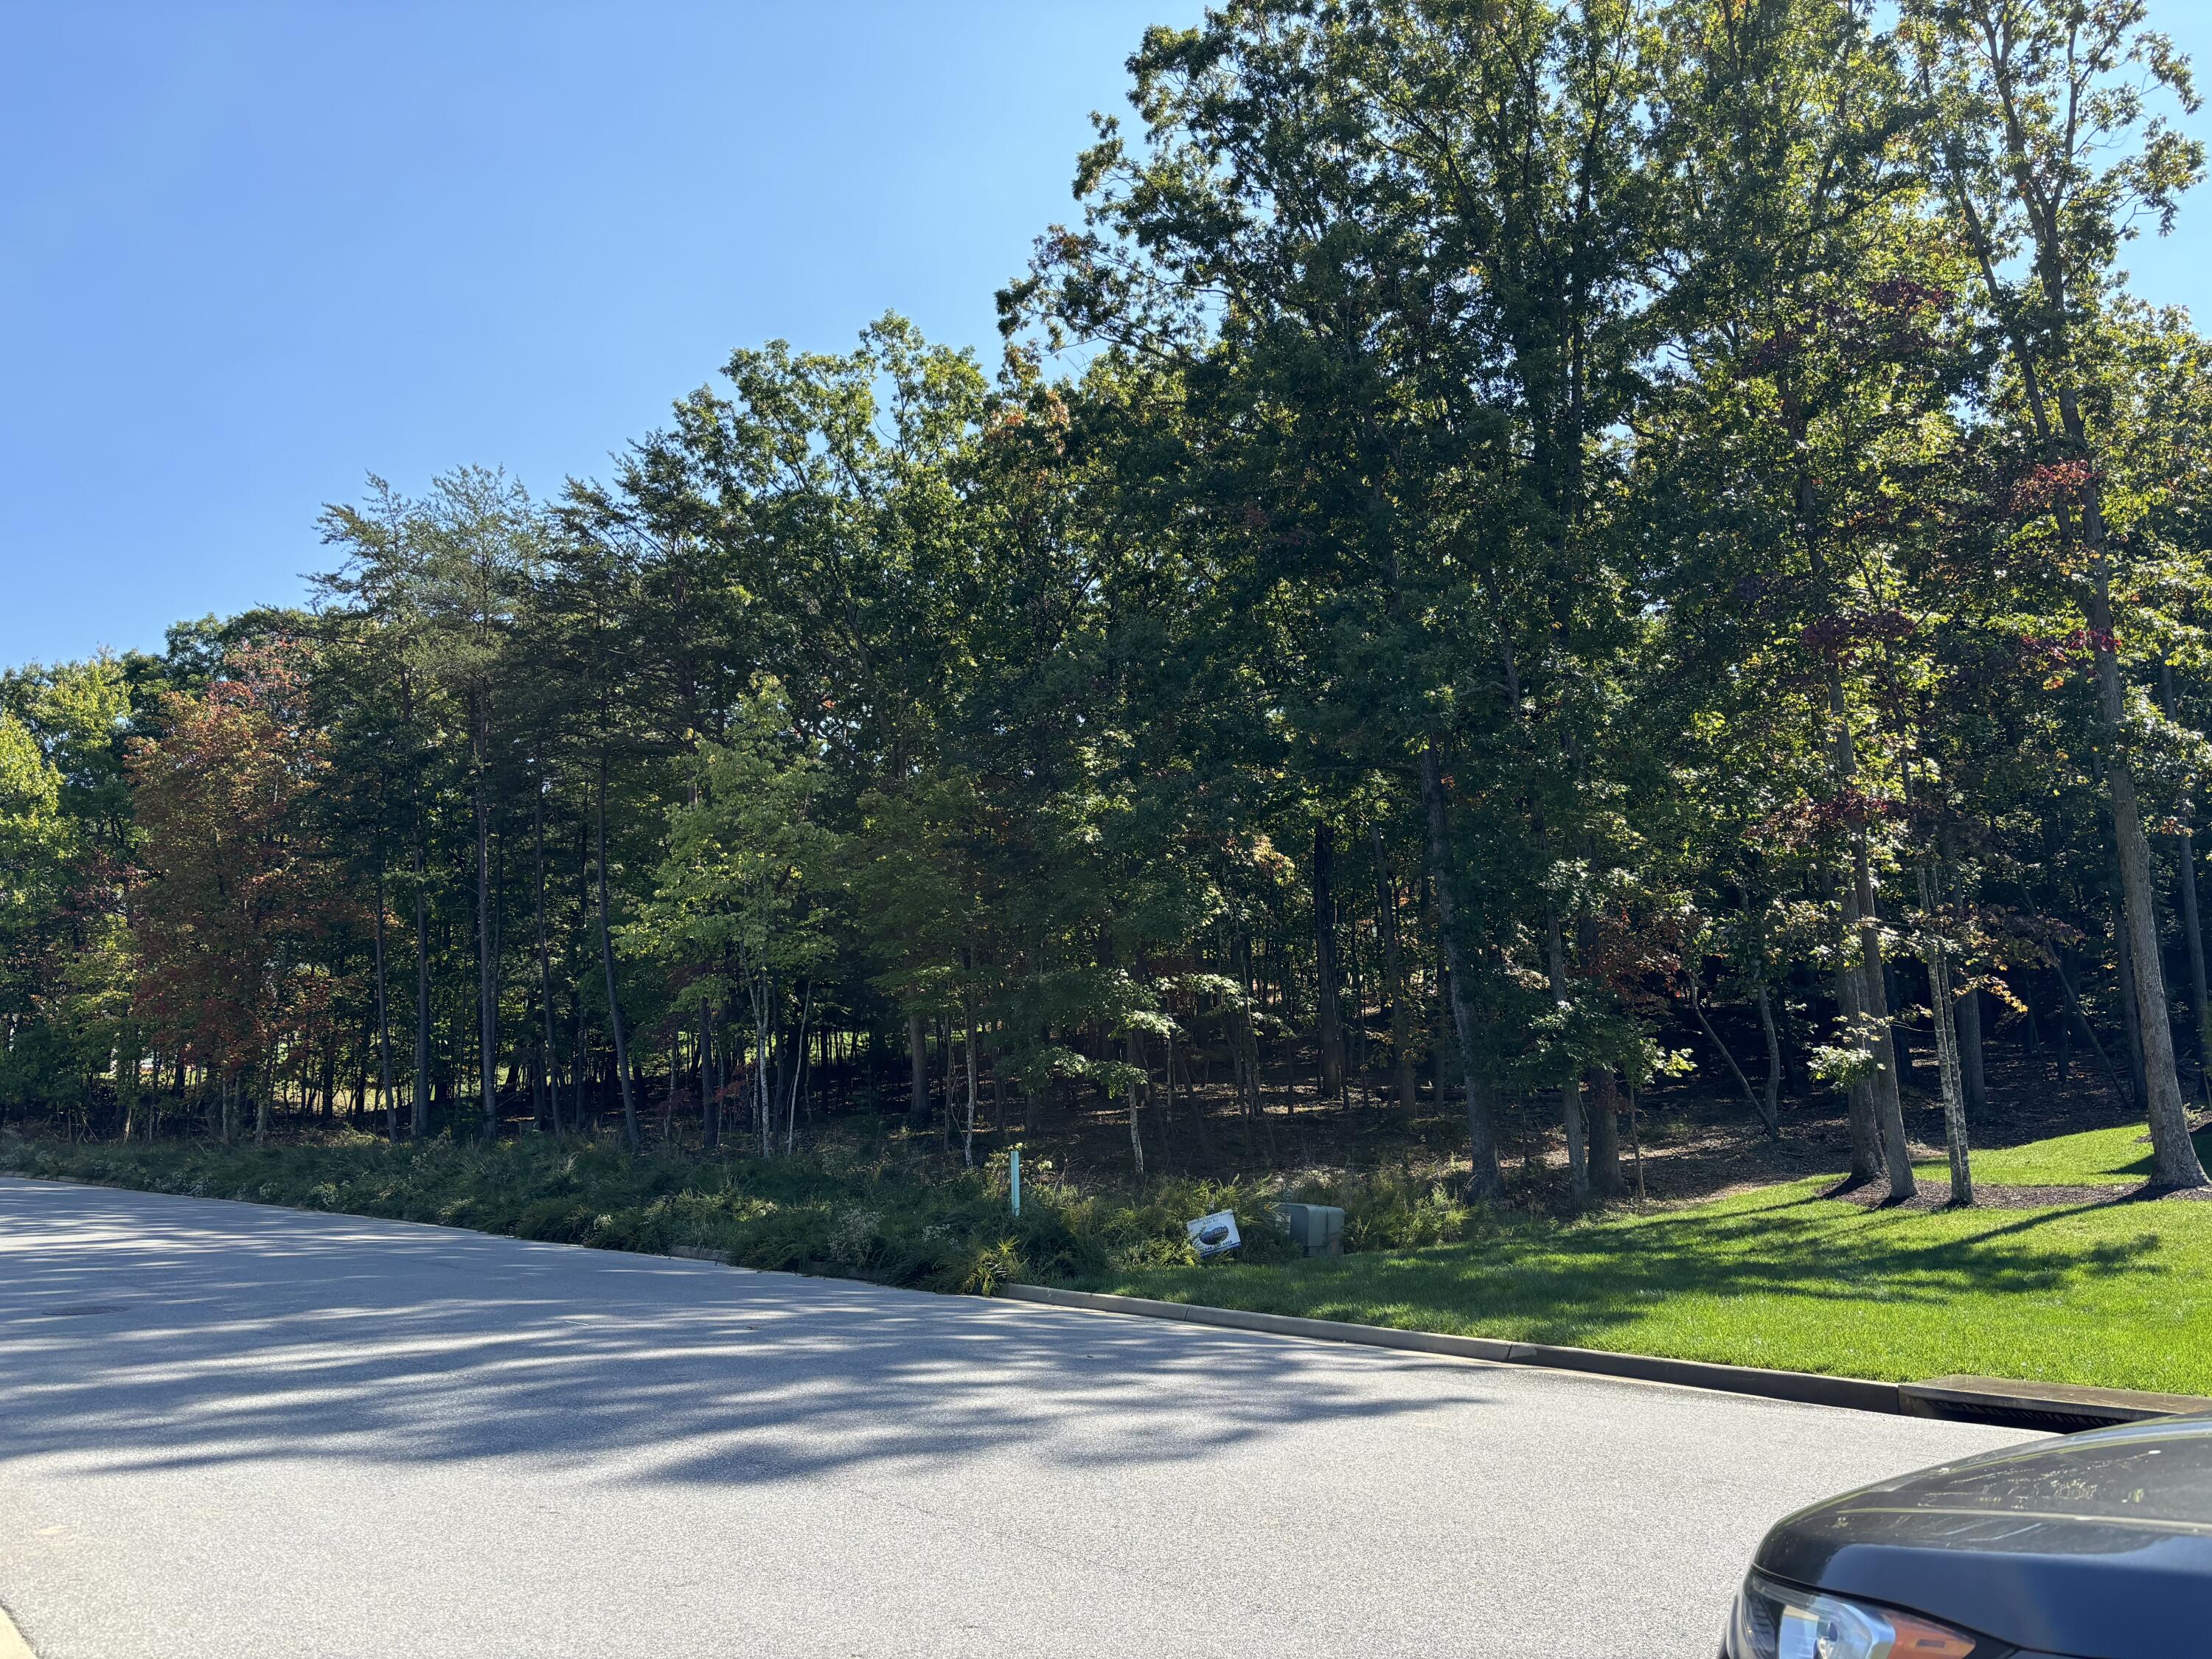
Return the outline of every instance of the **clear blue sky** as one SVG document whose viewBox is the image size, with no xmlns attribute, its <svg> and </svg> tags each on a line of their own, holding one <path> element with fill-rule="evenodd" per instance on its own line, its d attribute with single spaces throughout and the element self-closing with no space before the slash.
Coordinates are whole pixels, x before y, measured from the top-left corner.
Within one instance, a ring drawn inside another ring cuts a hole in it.
<svg viewBox="0 0 2212 1659">
<path fill-rule="evenodd" d="M 407 489 L 465 460 L 503 465 L 543 495 L 661 421 L 672 400 L 710 379 L 733 348 L 781 336 L 808 348 L 846 349 L 867 320 L 897 308 L 936 337 L 996 351 L 992 297 L 1048 223 L 1073 216 L 1068 183 L 1094 107 L 1123 108 L 1124 62 L 1150 21 L 1194 21 L 1198 0 L 728 0 L 697 4 L 538 0 L 206 4 L 190 0 L 0 0 L 0 664 L 159 644 L 173 619 L 296 598 L 325 556 L 313 528 L 321 502 L 356 496 L 369 470 Z"/>
<path fill-rule="evenodd" d="M 1200 0 L 769 0 L 691 4 L 538 0 L 200 4 L 191 0 L 0 0 L 0 664 L 158 644 L 171 620 L 301 596 L 300 573 L 322 562 L 313 526 L 321 502 L 355 496 L 372 469 L 410 490 L 459 462 L 503 465 L 543 494 L 661 420 L 670 401 L 708 379 L 732 347 L 777 337 L 835 349 L 887 307 L 912 315 L 933 337 L 994 349 L 991 297 L 1047 223 L 1072 216 L 1067 185 L 1091 108 L 1121 108 L 1124 60 L 1148 21 L 1191 21 Z M 2158 302 L 2197 302 L 2212 257 L 2212 195 L 2200 191 L 2173 241 L 2132 250 L 2139 290 Z M 2154 0 L 2153 13 L 2212 74 L 2212 5 Z"/>
</svg>

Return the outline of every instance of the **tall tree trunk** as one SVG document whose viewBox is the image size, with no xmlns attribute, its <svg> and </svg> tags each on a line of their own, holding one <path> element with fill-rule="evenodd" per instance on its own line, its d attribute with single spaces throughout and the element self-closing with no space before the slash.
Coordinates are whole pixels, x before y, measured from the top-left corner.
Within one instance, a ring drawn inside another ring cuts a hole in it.
<svg viewBox="0 0 2212 1659">
<path fill-rule="evenodd" d="M 939 1121 L 941 1149 L 949 1154 L 957 1097 L 956 1074 L 956 1054 L 949 1013 L 939 1024 L 939 1036 L 943 1062 L 943 1094 L 945 1112 Z M 1111 1103 L 1109 1096 L 1106 1103 L 1110 1107 Z"/>
<path fill-rule="evenodd" d="M 1773 1017 L 1771 988 L 1762 979 L 1755 988 L 1755 1006 L 1759 1017 L 1767 1054 L 1767 1066 L 1764 1092 L 1765 1107 L 1762 1114 L 1771 1138 L 1780 1139 L 1779 1103 L 1783 1080 L 1784 1058 L 1776 1021 Z"/>
<path fill-rule="evenodd" d="M 910 1059 L 910 1095 L 908 1113 L 908 1129 L 915 1133 L 926 1132 L 931 1119 L 931 1091 L 927 1063 L 927 1034 L 923 1014 L 910 1011 L 908 1024 Z"/>
<path fill-rule="evenodd" d="M 553 993 L 546 915 L 546 862 L 544 830 L 544 790 L 542 783 L 533 790 L 533 832 L 535 862 L 535 927 L 540 969 L 540 999 L 542 1012 L 544 1065 L 549 1127 L 556 1136 L 562 1132 L 555 1057 L 557 1052 Z"/>
<path fill-rule="evenodd" d="M 1417 1081 L 1413 1031 L 1413 1014 L 1400 931 L 1396 888 L 1389 872 L 1380 824 L 1370 826 L 1377 891 L 1377 913 L 1390 1020 L 1394 1088 L 1401 1109 L 1410 1116 L 1417 1104 Z"/>
<path fill-rule="evenodd" d="M 1868 840 L 1863 826 L 1855 826 L 1853 838 L 1855 919 L 1861 955 L 1862 1009 L 1875 1067 L 1871 1086 L 1892 1201 L 1905 1201 L 1916 1194 L 1917 1188 L 1905 1125 L 1882 962 L 1879 917 L 1875 906 Z"/>
<path fill-rule="evenodd" d="M 415 939 L 416 979 L 416 1026 L 411 1132 L 417 1142 L 428 1136 L 431 1085 L 430 1072 L 432 1052 L 432 1000 L 428 933 L 426 860 L 418 810 L 413 852 Z"/>
<path fill-rule="evenodd" d="M 385 1117 L 387 1140 L 397 1142 L 398 1136 L 396 1105 L 392 1089 L 388 996 L 386 947 L 385 868 L 380 854 L 376 878 L 374 939 L 379 1081 L 378 1104 Z"/>
<path fill-rule="evenodd" d="M 1498 1158 L 1493 1113 L 1486 1081 L 1480 1073 L 1476 1024 L 1463 948 L 1460 940 L 1455 875 L 1450 857 L 1448 811 L 1436 740 L 1431 735 L 1424 744 L 1421 768 L 1430 859 L 1436 890 L 1440 936 L 1448 972 L 1450 1009 L 1464 1081 L 1470 1160 L 1469 1196 L 1478 1201 L 1491 1202 L 1503 1197 L 1503 1178 Z"/>
<path fill-rule="evenodd" d="M 705 1149 L 709 1152 L 719 1150 L 720 1104 L 715 1066 L 714 1026 L 711 998 L 701 998 L 701 1031 L 700 1063 L 702 1109 L 702 1139 Z"/>
<path fill-rule="evenodd" d="M 2115 963 L 2121 1003 L 2124 1048 L 2128 1060 L 2131 1093 L 2136 1110 L 2148 1112 L 2148 1085 L 2141 1038 L 2142 1030 L 2137 976 L 2128 937 L 2124 913 L 2116 909 L 2113 920 Z"/>
<path fill-rule="evenodd" d="M 1924 865 L 1918 873 L 1922 909 L 1925 928 L 1924 955 L 1929 972 L 1931 1010 L 1946 1127 L 1946 1142 L 1953 1206 L 1972 1206 L 1974 1200 L 1970 1164 L 1966 1105 L 1955 1025 L 1948 945 L 1938 928 L 1934 884 Z"/>
<path fill-rule="evenodd" d="M 800 1091 L 808 1073 L 808 1031 L 811 1022 L 814 986 L 810 978 L 803 990 L 800 1018 L 793 1042 L 791 1084 L 786 1115 L 785 1153 L 787 1158 L 795 1153 L 795 1128 Z M 972 1136 L 974 1110 L 972 1072 L 970 1076 L 969 1130 Z M 971 1042 L 969 1058 L 972 1067 L 974 1055 Z"/>
<path fill-rule="evenodd" d="M 1847 1088 L 1847 1116 L 1850 1148 L 1850 1181 L 1855 1185 L 1878 1180 L 1885 1171 L 1872 1084 L 1864 1079 L 1855 1079 Z M 1836 992 L 1839 1021 L 1846 1041 L 1857 1041 L 1863 1016 L 1859 1004 L 1861 976 L 1847 963 L 1836 970 Z"/>
<path fill-rule="evenodd" d="M 1983 994 L 1976 988 L 1954 994 L 1954 1013 L 1964 1107 L 1971 1121 L 1987 1110 L 1987 1095 L 1984 1057 Z M 1945 882 L 1963 904 L 1966 896 L 1960 881 L 1953 823 L 1947 815 L 1939 830 L 1939 845 Z"/>
<path fill-rule="evenodd" d="M 2136 786 L 2124 743 L 2124 701 L 2113 639 L 2108 553 L 2098 485 L 2093 476 L 2084 492 L 2083 526 L 2093 574 L 2088 618 L 2094 653 L 2099 708 L 2110 757 L 2105 770 L 2122 880 L 2124 922 L 2136 994 L 2136 1027 L 2145 1075 L 2146 1112 L 2153 1145 L 2154 1183 L 2160 1188 L 2185 1188 L 2205 1186 L 2206 1176 L 2191 1142 L 2186 1104 L 2179 1090 L 2158 937 L 2155 892 L 2149 846 L 2142 822 Z M 2061 393 L 2060 404 L 2069 437 L 2084 454 L 2089 452 L 2084 424 L 2070 388 Z"/>
<path fill-rule="evenodd" d="M 604 752 L 599 757 L 595 817 L 598 929 L 617 1074 L 623 1112 L 626 1144 L 633 1154 L 640 1151 L 641 1145 L 634 1088 L 629 1064 L 627 1042 L 620 1005 L 615 958 L 611 940 L 611 909 L 607 870 L 606 833 L 607 767 Z"/>
<path fill-rule="evenodd" d="M 1972 191 L 1972 175 L 1955 134 L 1947 135 L 1942 151 L 1955 206 L 1975 253 L 1990 301 L 2004 331 L 2038 440 L 2050 448 L 2061 435 L 2071 453 L 2091 462 L 2076 507 L 2060 495 L 2051 507 L 2061 548 L 2086 550 L 2089 578 L 2084 609 L 2093 653 L 2106 793 L 2121 878 L 2124 930 L 2137 980 L 2136 1034 L 2142 1048 L 2155 1187 L 2187 1189 L 2206 1185 L 2206 1176 L 2194 1148 L 2175 1063 L 2159 940 L 2153 867 L 2125 739 L 2125 704 L 2111 602 L 2111 554 L 2103 513 L 2098 459 L 2069 366 L 2073 349 L 2063 320 L 2078 301 L 2069 288 L 2076 266 L 2055 212 L 2042 212 L 2023 191 L 2035 277 L 2042 288 L 2045 317 L 2061 319 L 2055 326 L 2037 326 L 2014 301 L 1998 270 L 2002 256 Z M 2033 177 L 2039 167 L 2025 125 L 2014 122 L 2004 131 L 2005 162 L 2014 181 Z M 2008 88 L 2018 71 L 2008 36 L 1990 70 Z M 2054 432 L 2050 407 L 2055 399 L 2059 421 Z M 2085 129 L 2075 128 L 2068 139 L 2082 138 Z"/>
<path fill-rule="evenodd" d="M 1875 1068 L 1869 1089 L 1893 1200 L 1908 1200 L 1916 1192 L 1899 1091 L 1897 1047 L 1891 1020 L 1866 824 L 1856 821 L 1850 830 L 1850 874 L 1845 908 L 1860 956 L 1852 976 L 1857 981 L 1856 1039 L 1865 1041 Z M 1831 655 L 1826 663 L 1830 762 L 1838 795 L 1847 799 L 1858 794 L 1855 735 L 1840 658 Z M 1809 465 L 1800 465 L 1792 486 L 1798 533 L 1808 556 L 1809 571 L 1821 601 L 1832 607 L 1842 604 L 1834 588 L 1820 531 L 1822 518 L 1818 478 Z M 1808 413 L 1793 386 L 1784 394 L 1784 417 L 1802 454 L 1807 454 Z"/>
<path fill-rule="evenodd" d="M 472 789 L 477 866 L 477 940 L 479 957 L 479 1057 L 482 1091 L 482 1134 L 488 1140 L 495 1138 L 498 1125 L 496 1042 L 497 1038 L 497 957 L 492 933 L 489 811 L 480 769 Z"/>
<path fill-rule="evenodd" d="M 1570 1196 L 1577 1206 L 1586 1202 L 1589 1194 L 1587 1139 L 1580 1077 L 1568 1076 L 1560 1087 L 1561 1115 L 1568 1158 Z M 1571 1006 L 1562 932 L 1556 913 L 1547 916 L 1547 955 L 1551 988 L 1556 1007 L 1564 1017 Z"/>
<path fill-rule="evenodd" d="M 973 1169 L 973 1143 L 975 1133 L 977 1100 L 977 1049 L 975 1027 L 972 1014 L 965 1017 L 966 1081 L 967 1106 L 963 1139 L 963 1167 Z"/>
<path fill-rule="evenodd" d="M 1607 1066 L 1594 1069 L 1589 1077 L 1591 1093 L 1589 1150 L 1589 1174 L 1591 1190 L 1601 1199 L 1617 1197 L 1622 1188 L 1618 1117 L 1620 1101 L 1617 1077 L 1612 1066 Z"/>
<path fill-rule="evenodd" d="M 1969 988 L 1957 994 L 1955 1003 L 1955 1021 L 1958 1035 L 1963 1097 L 1969 1115 L 1979 1115 L 1987 1109 L 1987 1094 L 1984 1066 L 1983 994 L 1978 988 Z"/>
<path fill-rule="evenodd" d="M 1145 1175 L 1145 1158 L 1140 1130 L 1139 1110 L 1143 1085 L 1133 1075 L 1127 1085 L 1127 1121 L 1133 1171 L 1139 1179 Z M 1139 1033 L 1132 1029 L 1127 1037 L 1127 1057 L 1128 1065 L 1139 1073 L 1145 1070 L 1144 1051 Z"/>
<path fill-rule="evenodd" d="M 1320 1054 L 1321 1094 L 1327 1099 L 1340 1098 L 1345 1091 L 1346 1058 L 1337 960 L 1334 885 L 1334 828 L 1323 819 L 1315 827 L 1312 881 L 1317 988 L 1317 1037 Z"/>
<path fill-rule="evenodd" d="M 572 1079 L 574 1094 L 574 1119 L 578 1133 L 596 1132 L 599 1121 L 596 1113 L 588 1113 L 586 1095 L 590 1058 L 584 999 L 581 986 L 581 963 L 578 963 L 578 981 L 571 987 L 574 1032 L 574 1048 L 572 1059 Z"/>
</svg>

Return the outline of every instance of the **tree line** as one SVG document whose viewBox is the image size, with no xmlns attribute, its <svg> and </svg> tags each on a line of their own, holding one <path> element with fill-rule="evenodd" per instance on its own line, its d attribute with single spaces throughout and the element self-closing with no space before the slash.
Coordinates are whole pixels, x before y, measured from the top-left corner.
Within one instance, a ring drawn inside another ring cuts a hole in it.
<svg viewBox="0 0 2212 1659">
<path fill-rule="evenodd" d="M 1285 1098 L 1452 1105 L 1476 1199 L 1498 1196 L 1504 1105 L 1547 1102 L 1575 1200 L 1620 1190 L 1623 1099 L 1656 1077 L 1698 1066 L 1778 1136 L 1786 1097 L 1832 1090 L 1847 1104 L 1853 1176 L 1911 1196 L 1911 1032 L 1929 1049 L 1959 1202 L 1991 1042 L 2083 1044 L 2148 1118 L 2159 1184 L 2202 1184 L 2188 1115 L 2212 1042 L 2192 820 L 2209 762 L 2212 363 L 2188 316 L 2136 300 L 2120 260 L 2203 173 L 2189 67 L 2130 0 L 1244 0 L 1139 46 L 1127 120 L 1103 118 L 1075 175 L 1079 210 L 998 297 L 1006 349 L 993 368 L 887 315 L 843 355 L 748 348 L 593 479 L 543 500 L 478 467 L 328 509 L 314 604 L 179 627 L 165 652 L 10 671 L 0 684 L 0 1097 L 102 1133 L 268 1132 L 272 1109 L 346 1111 L 394 1136 L 590 1127 L 781 1156 L 832 1109 L 898 1109 L 972 1161 L 978 1124 L 1110 1112 L 1137 1172 L 1181 1093 L 1220 1089 L 1262 1146 Z"/>
</svg>

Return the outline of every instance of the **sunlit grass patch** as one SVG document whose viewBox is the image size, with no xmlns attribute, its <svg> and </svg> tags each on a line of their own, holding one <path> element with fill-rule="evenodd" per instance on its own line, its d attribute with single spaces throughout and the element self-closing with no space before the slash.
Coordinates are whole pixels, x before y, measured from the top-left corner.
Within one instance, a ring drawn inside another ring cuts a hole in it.
<svg viewBox="0 0 2212 1659">
<path fill-rule="evenodd" d="M 1807 1181 L 1651 1215 L 1614 1214 L 1565 1224 L 1532 1222 L 1462 1244 L 1269 1267 L 1246 1265 L 1087 1275 L 1085 1288 L 1340 1320 L 1876 1378 L 1913 1379 L 1958 1372 L 2212 1395 L 2212 1204 L 2185 1200 L 2011 1210 L 1888 1212 L 1818 1197 L 1825 1181 Z"/>
</svg>

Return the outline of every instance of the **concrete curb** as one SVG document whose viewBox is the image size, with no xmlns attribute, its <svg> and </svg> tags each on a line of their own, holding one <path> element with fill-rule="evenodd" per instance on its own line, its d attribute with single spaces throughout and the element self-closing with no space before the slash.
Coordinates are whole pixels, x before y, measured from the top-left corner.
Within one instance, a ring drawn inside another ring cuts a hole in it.
<svg viewBox="0 0 2212 1659">
<path fill-rule="evenodd" d="M 1389 1328 L 1009 1283 L 997 1293 L 1008 1299 L 1187 1322 L 1232 1329 L 1449 1356 L 1490 1363 L 1567 1370 L 1891 1414 L 1904 1413 L 1898 1383 Z"/>
<path fill-rule="evenodd" d="M 2014 1380 L 1970 1376 L 1949 1376 L 1899 1385 L 1904 1410 L 1909 1414 L 1949 1419 L 1999 1423 L 2068 1432 L 2166 1417 L 2212 1413 L 2212 1401 L 2202 1397 L 2053 1383 L 2024 1383 Z"/>
</svg>

